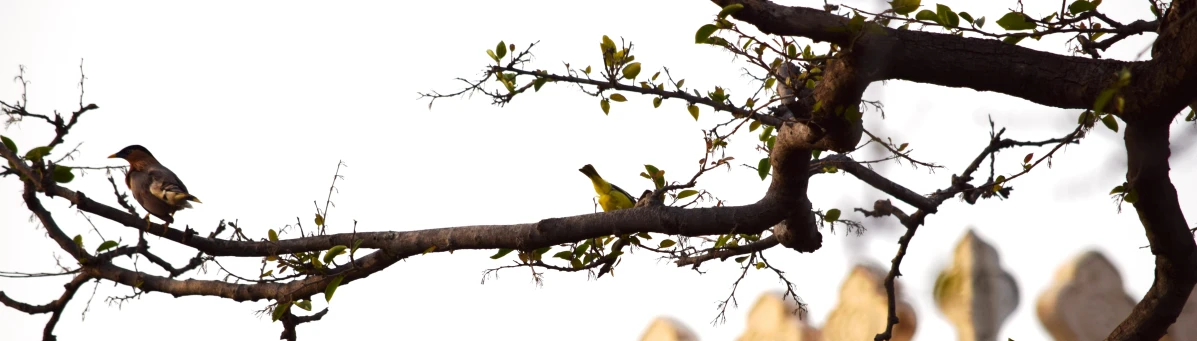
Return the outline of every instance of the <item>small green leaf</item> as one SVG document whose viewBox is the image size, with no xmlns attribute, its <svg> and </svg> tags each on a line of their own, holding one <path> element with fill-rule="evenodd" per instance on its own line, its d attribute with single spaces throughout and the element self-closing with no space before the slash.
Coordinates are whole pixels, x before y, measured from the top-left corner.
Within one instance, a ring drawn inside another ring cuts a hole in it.
<svg viewBox="0 0 1197 341">
<path fill-rule="evenodd" d="M 514 251 L 513 249 L 501 248 L 500 248 L 496 254 L 491 256 L 490 258 L 493 259 L 499 259 Z"/>
<path fill-rule="evenodd" d="M 548 81 L 548 78 L 540 77 L 542 78 L 537 78 L 534 82 L 534 89 L 535 91 L 539 91 L 542 86 Z"/>
<path fill-rule="evenodd" d="M 604 113 L 605 114 L 609 114 L 610 106 L 609 100 L 607 99 L 601 99 L 600 104 L 601 108 Z"/>
<path fill-rule="evenodd" d="M 622 73 L 623 71 L 624 78 L 629 79 L 634 79 L 641 71 L 641 64 L 638 62 L 633 62 L 624 67 Z"/>
<path fill-rule="evenodd" d="M 564 251 L 561 251 L 553 255 L 554 258 L 559 258 L 564 260 L 568 260 L 572 259 L 572 252 L 568 250 Z"/>
<path fill-rule="evenodd" d="M 624 102 L 627 100 L 626 97 L 621 94 L 617 93 L 612 93 L 614 94 L 610 95 L 610 99 L 615 101 L 618 102 Z"/>
<path fill-rule="evenodd" d="M 1024 157 L 1023 162 L 1024 164 L 1028 163 L 1032 160 L 1034 153 L 1029 153 Z"/>
<path fill-rule="evenodd" d="M 278 321 L 285 313 L 289 309 L 293 302 L 288 302 L 284 303 L 278 303 L 272 313 L 272 321 Z"/>
<path fill-rule="evenodd" d="M 984 25 L 985 21 L 985 17 L 980 17 L 982 18 L 978 18 L 972 23 L 978 28 L 982 28 Z"/>
<path fill-rule="evenodd" d="M 43 146 L 41 147 L 37 147 L 30 150 L 26 153 L 25 158 L 26 159 L 34 161 L 38 161 L 51 152 L 52 148 L 53 147 Z"/>
<path fill-rule="evenodd" d="M 768 158 L 762 158 L 758 163 L 758 174 L 763 181 L 769 174 L 771 165 Z"/>
<path fill-rule="evenodd" d="M 1158 7 L 1157 7 L 1153 4 L 1149 4 L 1150 10 L 1153 15 L 1157 18 L 1163 17 L 1162 16 L 1162 15 Z"/>
<path fill-rule="evenodd" d="M 1137 192 L 1131 188 L 1123 198 L 1123 201 L 1129 203 L 1133 204 L 1137 202 L 1138 200 Z"/>
<path fill-rule="evenodd" d="M 894 12 L 900 15 L 906 15 L 916 10 L 921 4 L 921 0 L 893 0 L 890 4 Z"/>
<path fill-rule="evenodd" d="M 967 22 L 972 23 L 974 22 L 974 19 L 969 13 L 965 12 L 960 12 L 959 14 L 958 12 L 959 17 Z"/>
<path fill-rule="evenodd" d="M 742 256 L 734 259 L 736 263 L 741 263 L 748 259 L 750 257 L 746 256 Z"/>
<path fill-rule="evenodd" d="M 610 50 L 614 50 L 615 48 L 615 44 L 611 38 L 610 38 L 606 35 L 602 36 L 602 41 L 600 46 L 605 50 L 603 51 Z"/>
<path fill-rule="evenodd" d="M 325 254 L 323 258 L 324 263 L 332 263 L 335 257 L 344 253 L 347 247 L 344 245 L 336 245 L 328 250 Z"/>
<path fill-rule="evenodd" d="M 695 36 L 695 44 L 702 44 L 706 43 L 712 34 L 718 29 L 715 25 L 711 24 L 707 24 L 702 26 L 696 31 Z"/>
<path fill-rule="evenodd" d="M 364 241 L 364 239 L 359 239 L 355 240 L 351 248 L 350 249 L 350 253 L 352 254 L 356 252 L 356 251 Z"/>
<path fill-rule="evenodd" d="M 862 15 L 857 14 L 851 18 L 848 23 L 848 28 L 850 32 L 859 32 L 863 27 L 865 19 Z"/>
<path fill-rule="evenodd" d="M 587 66 L 583 71 L 583 73 L 588 75 L 591 71 L 591 66 Z"/>
<path fill-rule="evenodd" d="M 767 89 L 773 89 L 774 83 L 775 85 L 776 79 L 771 77 L 769 78 L 767 78 L 764 83 L 764 87 Z"/>
<path fill-rule="evenodd" d="M 17 146 L 16 146 L 14 141 L 7 137 L 2 135 L 0 135 L 0 141 L 2 141 L 3 145 L 8 149 L 15 155 L 19 155 L 18 152 Z"/>
<path fill-rule="evenodd" d="M 1118 132 L 1119 128 L 1116 120 L 1112 114 L 1105 114 L 1101 119 L 1102 123 L 1108 128 L 1115 132 Z"/>
<path fill-rule="evenodd" d="M 822 150 L 814 149 L 812 151 L 812 155 L 813 159 L 817 159 L 820 157 Z"/>
<path fill-rule="evenodd" d="M 663 98 L 659 97 L 657 97 L 653 99 L 653 104 L 654 108 L 658 108 L 661 104 L 663 100 Z"/>
<path fill-rule="evenodd" d="M 496 55 L 494 51 L 489 49 L 486 51 L 488 55 L 489 56 L 495 61 L 498 62 L 500 61 L 500 58 Z"/>
<path fill-rule="evenodd" d="M 96 250 L 97 253 L 110 249 L 119 245 L 117 241 L 107 240 L 102 243 Z"/>
<path fill-rule="evenodd" d="M 261 274 L 259 278 L 265 278 L 273 275 L 274 274 L 274 270 L 272 269 L 266 272 Z"/>
<path fill-rule="evenodd" d="M 1121 185 L 1114 187 L 1109 194 L 1111 195 L 1124 193 L 1125 191 L 1125 189 L 1123 185 Z"/>
<path fill-rule="evenodd" d="M 330 281 L 324 290 L 326 302 L 330 302 L 337 288 L 341 283 L 343 279 L 343 276 L 337 276 Z"/>
<path fill-rule="evenodd" d="M 321 214 L 317 213 L 316 215 L 315 213 L 315 217 L 314 221 L 317 226 L 321 226 L 324 225 L 324 218 Z"/>
<path fill-rule="evenodd" d="M 836 209 L 832 208 L 834 209 L 829 209 L 824 215 L 824 220 L 828 221 L 829 222 L 833 222 L 838 221 L 839 218 L 842 212 L 838 209 Z"/>
<path fill-rule="evenodd" d="M 1185 121 L 1192 122 L 1197 121 L 1197 108 L 1191 108 L 1189 113 L 1188 114 L 1185 119 Z"/>
<path fill-rule="evenodd" d="M 424 250 L 422 254 L 427 254 L 432 252 L 436 250 L 436 246 L 434 245 L 432 245 L 430 246 Z"/>
<path fill-rule="evenodd" d="M 754 265 L 757 270 L 762 269 L 766 267 L 768 265 L 762 261 L 763 262 L 758 262 Z"/>
<path fill-rule="evenodd" d="M 899 146 L 897 150 L 900 152 L 903 151 L 908 147 L 908 143 L 903 143 L 900 145 Z"/>
<path fill-rule="evenodd" d="M 1116 92 L 1116 90 L 1111 88 L 1112 89 L 1106 89 L 1099 93 L 1095 100 L 1093 110 L 1096 112 L 1106 112 L 1105 108 L 1109 101 L 1113 96 Z"/>
<path fill-rule="evenodd" d="M 678 194 L 677 198 L 680 199 L 692 196 L 698 193 L 696 190 L 683 190 Z"/>
<path fill-rule="evenodd" d="M 1034 22 L 1029 21 L 1025 15 L 1019 12 L 1009 12 L 997 20 L 998 25 L 1007 30 L 1011 31 L 1035 29 L 1036 25 Z"/>
<path fill-rule="evenodd" d="M 1088 11 L 1096 9 L 1096 5 L 1088 1 L 1084 0 L 1077 0 L 1068 6 L 1068 10 L 1071 14 L 1076 15 Z"/>
<path fill-rule="evenodd" d="M 755 131 L 757 129 L 761 126 L 761 122 L 756 120 L 755 120 L 751 122 L 749 126 L 749 132 Z"/>
<path fill-rule="evenodd" d="M 915 19 L 921 21 L 925 20 L 926 21 L 930 21 L 938 23 L 939 18 L 935 12 L 928 10 L 921 10 L 915 15 Z"/>
<path fill-rule="evenodd" d="M 660 73 L 659 71 L 655 73 L 654 74 L 650 80 L 653 81 L 655 81 L 658 77 Z"/>
<path fill-rule="evenodd" d="M 307 300 L 302 300 L 295 303 L 295 306 L 305 310 L 306 311 L 311 311 L 311 301 Z"/>
<path fill-rule="evenodd" d="M 83 240 L 81 235 L 75 235 L 77 236 L 73 237 L 73 241 L 76 245 L 78 248 L 83 249 Z"/>
<path fill-rule="evenodd" d="M 730 15 L 731 15 L 743 9 L 745 7 L 741 4 L 735 3 L 737 4 L 732 4 L 725 7 L 718 13 L 718 18 L 723 19 Z"/>
<path fill-rule="evenodd" d="M 662 240 L 659 244 L 659 248 L 667 248 L 672 246 L 676 244 L 677 243 L 673 240 L 669 239 L 664 239 L 666 240 Z"/>
<path fill-rule="evenodd" d="M 954 28 L 958 27 L 959 23 L 959 18 L 957 14 L 951 10 L 947 5 L 937 4 L 937 13 L 938 22 L 945 26 L 950 28 Z"/>
<path fill-rule="evenodd" d="M 699 117 L 699 109 L 697 105 L 691 104 L 689 105 L 688 105 L 687 109 L 691 116 L 697 121 Z"/>
<path fill-rule="evenodd" d="M 759 138 L 760 141 L 763 142 L 767 141 L 768 139 L 772 134 L 774 130 L 774 126 L 766 126 L 765 128 L 760 135 Z"/>
<path fill-rule="evenodd" d="M 277 241 L 279 240 L 278 235 L 276 231 L 272 229 L 271 228 L 268 232 L 268 237 L 270 241 Z"/>
<path fill-rule="evenodd" d="M 507 48 L 506 44 L 502 41 L 501 41 L 497 44 L 496 49 L 496 53 L 497 57 L 501 59 L 505 56 L 507 52 Z"/>
<path fill-rule="evenodd" d="M 71 173 L 72 168 L 67 166 L 54 165 L 52 176 L 53 180 L 58 183 L 68 183 L 73 180 L 75 176 Z"/>
</svg>

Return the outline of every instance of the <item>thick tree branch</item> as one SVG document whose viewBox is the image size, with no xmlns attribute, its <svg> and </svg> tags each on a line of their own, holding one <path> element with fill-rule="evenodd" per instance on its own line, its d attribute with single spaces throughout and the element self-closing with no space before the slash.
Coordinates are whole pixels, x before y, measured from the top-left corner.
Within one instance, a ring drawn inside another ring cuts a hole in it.
<svg viewBox="0 0 1197 341">
<path fill-rule="evenodd" d="M 1138 199 L 1133 204 L 1143 225 L 1153 255 L 1156 261 L 1155 278 L 1151 287 L 1128 317 L 1111 334 L 1106 340 L 1156 340 L 1163 336 L 1169 326 L 1173 324 L 1182 309 L 1197 280 L 1197 248 L 1179 204 L 1177 194 L 1169 175 L 1169 121 L 1130 121 L 1127 125 L 1125 137 L 1128 161 L 1127 181 L 1131 189 L 1137 193 Z"/>
<path fill-rule="evenodd" d="M 875 63 L 868 66 L 873 72 L 866 77 L 873 80 L 899 79 L 951 87 L 962 87 L 1011 95 L 1052 107 L 1085 109 L 1092 107 L 1099 93 L 1115 80 L 1115 72 L 1128 66 L 1135 76 L 1130 85 L 1125 104 L 1129 112 L 1141 112 L 1138 107 L 1179 108 L 1194 97 L 1190 89 L 1197 88 L 1197 68 L 1185 67 L 1197 64 L 1197 30 L 1175 28 L 1193 25 L 1192 21 L 1178 21 L 1159 39 L 1180 42 L 1156 48 L 1168 50 L 1166 54 L 1154 51 L 1155 59 L 1145 62 L 1126 62 L 1057 55 L 994 40 L 888 28 L 866 29 L 858 40 L 845 29 L 847 19 L 828 12 L 809 8 L 784 6 L 765 0 L 711 0 L 720 7 L 736 3 L 744 5 L 733 17 L 751 24 L 766 33 L 790 36 L 800 36 L 850 47 L 854 53 L 864 53 L 860 60 Z M 1178 0 L 1173 3 L 1173 8 L 1184 7 L 1193 0 Z M 1170 25 L 1165 20 L 1160 30 L 1168 30 Z"/>
</svg>

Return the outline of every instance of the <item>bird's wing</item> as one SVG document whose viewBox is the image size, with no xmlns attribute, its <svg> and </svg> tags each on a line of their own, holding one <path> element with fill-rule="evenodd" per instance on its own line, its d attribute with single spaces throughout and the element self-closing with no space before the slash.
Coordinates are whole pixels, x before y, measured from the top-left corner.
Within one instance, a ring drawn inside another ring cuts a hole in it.
<svg viewBox="0 0 1197 341">
<path fill-rule="evenodd" d="M 147 173 L 151 179 L 150 190 L 155 197 L 159 198 L 168 203 L 179 206 L 190 206 L 185 202 L 189 200 L 198 201 L 195 197 L 189 194 L 186 187 L 178 177 L 168 169 L 164 167 L 159 167 L 149 170 Z"/>
<path fill-rule="evenodd" d="M 637 201 L 635 198 L 621 188 L 613 184 L 611 184 L 611 186 L 614 190 L 623 195 L 634 205 Z"/>
</svg>

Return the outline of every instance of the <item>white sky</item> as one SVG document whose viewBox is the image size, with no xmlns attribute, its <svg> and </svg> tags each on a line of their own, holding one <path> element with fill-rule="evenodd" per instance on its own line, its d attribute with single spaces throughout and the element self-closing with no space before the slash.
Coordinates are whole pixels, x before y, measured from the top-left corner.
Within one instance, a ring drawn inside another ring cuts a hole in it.
<svg viewBox="0 0 1197 341">
<path fill-rule="evenodd" d="M 706 108 L 697 124 L 675 100 L 653 111 L 649 97 L 631 96 L 604 117 L 596 100 L 557 83 L 501 109 L 485 98 L 439 100 L 431 111 L 416 91 L 457 91 L 456 77 L 476 77 L 489 60 L 484 51 L 502 40 L 521 47 L 539 39 L 534 67 L 561 72 L 563 60 L 581 66 L 601 63 L 596 46 L 604 34 L 631 40 L 648 76 L 664 65 L 695 88 L 727 87 L 738 103 L 752 92 L 736 61 L 714 47 L 693 44 L 693 32 L 718 11 L 710 2 L 617 0 L 583 8 L 564 1 L 513 1 L 339 2 L 209 2 L 201 6 L 162 2 L 0 1 L 0 77 L 16 76 L 19 64 L 28 66 L 30 110 L 43 113 L 76 109 L 79 60 L 85 59 L 87 101 L 101 107 L 85 116 L 57 153 L 84 141 L 75 165 L 119 165 L 104 157 L 129 144 L 143 144 L 177 173 L 205 203 L 175 216 L 178 221 L 206 234 L 222 219 L 236 220 L 254 237 L 302 219 L 310 228 L 314 201 L 323 201 L 338 159 L 348 162 L 329 222 L 335 232 L 348 232 L 355 219 L 361 231 L 410 230 L 461 225 L 515 223 L 592 212 L 593 190 L 576 168 L 592 162 L 606 178 L 635 194 L 651 185 L 637 175 L 645 163 L 658 165 L 673 179 L 688 177 L 702 150 L 700 130 L 727 118 Z M 782 288 L 773 274 L 754 270 L 739 288 L 740 305 L 723 325 L 710 324 L 736 275 L 735 263 L 708 263 L 705 276 L 640 253 L 626 258 L 613 277 L 591 282 L 581 273 L 549 273 L 543 287 L 534 286 L 526 270 L 504 270 L 499 279 L 480 284 L 482 270 L 510 262 L 487 259 L 491 251 L 415 256 L 367 279 L 340 288 L 324 321 L 299 327 L 302 339 L 387 336 L 410 339 L 636 339 L 655 315 L 674 315 L 707 340 L 730 340 L 742 332 L 748 307 L 762 292 Z M 1015 181 L 1012 199 L 968 205 L 952 199 L 919 231 L 902 268 L 908 297 L 919 312 L 918 340 L 940 340 L 956 335 L 931 301 L 932 282 L 968 226 L 997 247 L 1020 286 L 1022 302 L 1000 335 L 1022 341 L 1048 338 L 1033 312 L 1034 301 L 1063 261 L 1087 249 L 1101 249 L 1123 271 L 1127 291 L 1137 299 L 1151 286 L 1153 261 L 1133 210 L 1119 214 L 1106 192 L 1124 181 L 1125 156 L 1119 135 L 1098 126 L 1084 142 L 1057 155 L 1052 166 Z M 867 128 L 914 147 L 916 157 L 949 167 L 934 174 L 891 163 L 876 170 L 922 194 L 943 186 L 987 143 L 989 114 L 1014 139 L 1042 140 L 1070 132 L 1078 111 L 1048 108 L 1003 95 L 893 81 L 871 86 L 865 98 L 885 101 L 887 120 L 866 112 Z M 64 341 L 118 333 L 145 339 L 276 339 L 282 327 L 252 314 L 269 302 L 234 303 L 224 299 L 148 294 L 119 308 L 103 299 L 131 292 L 106 282 L 98 286 L 86 320 L 80 318 L 94 285 L 84 285 L 55 330 Z M 870 229 L 864 237 L 824 234 L 824 248 L 811 255 L 776 249 L 766 253 L 798 286 L 814 324 L 820 326 L 836 303 L 837 289 L 854 261 L 889 262 L 900 232 L 891 220 L 864 220 Z M 52 271 L 59 251 L 23 208 L 16 178 L 0 179 L 0 271 Z M 814 177 L 811 198 L 818 208 L 868 207 L 884 195 L 843 174 Z M 734 205 L 754 203 L 767 187 L 752 170 L 740 166 L 708 174 L 699 184 Z M 1173 178 L 1184 208 L 1196 207 L 1197 180 L 1179 175 L 1194 167 L 1193 125 L 1174 126 Z M 19 280 L 0 278 L 0 291 L 33 305 L 59 297 L 65 278 Z M 46 318 L 1 308 L 2 339 L 38 339 Z M 83 234 L 90 249 L 102 241 L 63 199 L 44 199 L 70 234 Z M 49 142 L 52 130 L 31 119 L 5 131 L 23 150 Z M 103 173 L 93 171 L 69 184 L 95 199 L 116 205 Z M 987 16 L 988 28 L 1016 2 L 948 2 L 956 10 Z M 1150 15 L 1144 3 L 1108 2 L 1100 7 L 1113 18 L 1128 21 Z M 164 240 L 150 239 L 152 250 L 180 265 L 194 253 Z M 1107 55 L 1132 60 L 1154 37 L 1127 38 Z M 754 151 L 752 134 L 732 141 L 737 162 L 754 164 L 763 154 Z M 1026 152 L 1047 153 L 1046 147 L 1000 153 L 999 172 L 1013 173 Z M 96 220 L 105 238 L 136 241 L 132 229 Z M 1063 53 L 1063 38 L 1022 42 L 1025 46 Z M 225 260 L 239 275 L 254 276 L 257 260 Z M 20 94 L 15 82 L 0 82 L 0 97 L 11 102 Z M 1059 4 L 1044 3 L 1029 12 L 1047 15 Z M 793 5 L 822 6 L 822 1 L 789 1 Z M 883 2 L 858 3 L 876 10 Z"/>
</svg>

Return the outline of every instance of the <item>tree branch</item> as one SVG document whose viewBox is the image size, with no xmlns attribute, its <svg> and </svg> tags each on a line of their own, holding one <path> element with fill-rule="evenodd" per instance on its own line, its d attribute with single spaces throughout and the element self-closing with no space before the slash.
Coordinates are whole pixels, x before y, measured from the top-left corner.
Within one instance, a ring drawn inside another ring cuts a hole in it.
<svg viewBox="0 0 1197 341">
<path fill-rule="evenodd" d="M 1197 280 L 1197 248 L 1179 204 L 1176 190 L 1169 177 L 1169 121 L 1129 121 L 1126 128 L 1125 139 L 1128 160 L 1127 181 L 1131 189 L 1137 193 L 1138 199 L 1133 204 L 1143 225 L 1156 264 L 1155 277 L 1152 285 L 1130 314 L 1110 335 L 1106 340 L 1155 340 L 1163 336 L 1179 315 Z"/>
<path fill-rule="evenodd" d="M 57 299 L 44 305 L 35 306 L 16 301 L 8 297 L 4 292 L 0 291 L 0 302 L 9 307 L 28 314 L 34 314 L 51 313 L 51 317 L 48 321 L 43 332 L 43 341 L 52 341 L 57 339 L 53 334 L 53 330 L 59 320 L 64 309 L 67 304 L 73 297 L 81 285 L 91 279 L 87 274 L 79 274 L 66 284 L 64 293 Z"/>
<path fill-rule="evenodd" d="M 1178 108 L 1193 98 L 1182 90 L 1197 88 L 1197 69 L 1184 66 L 1197 64 L 1197 30 L 1174 30 L 1175 40 L 1163 34 L 1161 40 L 1174 40 L 1187 43 L 1165 44 L 1169 53 L 1153 53 L 1157 57 L 1145 62 L 1126 62 L 1057 55 L 994 40 L 879 27 L 864 30 L 865 34 L 857 39 L 846 29 L 848 18 L 812 8 L 784 6 L 765 0 L 711 0 L 722 7 L 735 3 L 744 5 L 744 9 L 731 15 L 737 19 L 752 24 L 765 33 L 804 37 L 850 47 L 856 52 L 868 54 L 861 59 L 872 62 L 871 80 L 899 79 L 951 87 L 963 87 L 981 91 L 991 91 L 1010 95 L 1051 107 L 1084 109 L 1092 106 L 1099 93 L 1115 80 L 1114 73 L 1127 66 L 1135 76 L 1127 90 L 1134 94 L 1125 96 L 1126 108 Z M 1173 8 L 1183 7 L 1184 0 L 1173 2 Z M 1164 31 L 1169 25 L 1166 20 L 1160 24 Z M 1181 22 L 1173 26 L 1191 25 L 1191 22 Z M 1141 112 L 1137 109 L 1131 109 L 1126 112 Z"/>
</svg>

